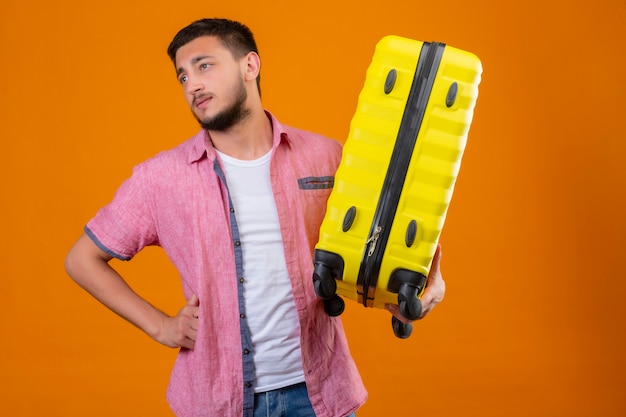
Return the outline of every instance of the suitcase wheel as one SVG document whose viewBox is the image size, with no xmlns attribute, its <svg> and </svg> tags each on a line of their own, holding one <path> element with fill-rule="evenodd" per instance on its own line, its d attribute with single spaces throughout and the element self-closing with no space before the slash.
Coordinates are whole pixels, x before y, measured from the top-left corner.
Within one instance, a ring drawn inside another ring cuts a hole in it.
<svg viewBox="0 0 626 417">
<path fill-rule="evenodd" d="M 335 294 L 335 295 L 329 298 L 324 300 L 324 308 L 326 313 L 330 316 L 338 316 L 342 314 L 345 308 L 345 303 L 343 299 L 339 296 Z"/>
<path fill-rule="evenodd" d="M 401 315 L 409 320 L 416 320 L 421 314 L 422 310 L 422 306 L 421 302 L 417 297 L 417 288 L 413 286 L 406 284 L 402 284 L 399 289 L 398 294 L 398 304 Z"/>
<path fill-rule="evenodd" d="M 314 270 L 314 288 L 316 293 L 318 297 L 325 300 L 329 299 L 336 294 L 337 286 L 336 282 L 331 274 L 331 269 L 321 264 L 316 264 Z"/>
<path fill-rule="evenodd" d="M 388 287 L 389 292 L 398 293 L 398 304 L 401 315 L 409 320 L 416 320 L 421 315 L 422 309 L 421 301 L 417 297 L 426 283 L 426 276 L 417 272 L 404 269 L 399 269 L 393 272 L 389 280 Z"/>
<path fill-rule="evenodd" d="M 412 324 L 405 324 L 395 317 L 392 316 L 392 326 L 395 336 L 401 339 L 406 339 L 411 335 L 413 327 Z"/>
<path fill-rule="evenodd" d="M 314 264 L 313 279 L 314 289 L 318 297 L 322 299 L 327 300 L 334 296 L 336 293 L 337 288 L 336 279 L 341 279 L 343 272 L 344 265 L 343 260 L 340 256 L 334 253 L 316 249 L 314 256 L 315 260 Z"/>
</svg>

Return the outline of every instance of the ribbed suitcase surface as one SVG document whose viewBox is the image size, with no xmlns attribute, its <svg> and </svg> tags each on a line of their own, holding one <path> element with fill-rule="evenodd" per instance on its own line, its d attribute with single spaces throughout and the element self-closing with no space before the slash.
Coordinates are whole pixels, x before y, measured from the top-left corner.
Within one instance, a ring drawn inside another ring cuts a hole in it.
<svg viewBox="0 0 626 417">
<path fill-rule="evenodd" d="M 414 319 L 421 309 L 419 302 L 443 226 L 454 188 L 473 115 L 482 69 L 479 59 L 474 54 L 435 42 L 429 43 L 388 35 L 378 43 L 364 83 L 345 144 L 341 163 L 336 173 L 334 188 L 328 200 L 328 209 L 320 231 L 320 236 L 315 252 L 315 271 L 313 279 L 318 296 L 325 299 L 327 313 L 334 315 L 343 312 L 343 301 L 336 294 L 359 302 L 368 307 L 383 308 L 385 304 L 399 304 L 404 317 Z M 399 337 L 408 337 L 411 328 L 397 329 L 398 324 L 394 319 L 394 330 Z"/>
</svg>

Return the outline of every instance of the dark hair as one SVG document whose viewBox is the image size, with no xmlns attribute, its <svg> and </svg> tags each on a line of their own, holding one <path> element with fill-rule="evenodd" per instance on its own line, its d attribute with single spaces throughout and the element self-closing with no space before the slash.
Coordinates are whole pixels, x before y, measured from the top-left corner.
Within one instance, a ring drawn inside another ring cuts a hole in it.
<svg viewBox="0 0 626 417">
<path fill-rule="evenodd" d="M 253 34 L 249 28 L 243 24 L 236 21 L 219 18 L 197 20 L 179 31 L 172 40 L 167 50 L 167 54 L 175 65 L 175 57 L 179 48 L 199 37 L 204 36 L 216 36 L 222 43 L 232 54 L 237 59 L 241 58 L 250 52 L 259 53 Z M 260 73 L 257 79 L 257 86 L 260 93 Z"/>
</svg>

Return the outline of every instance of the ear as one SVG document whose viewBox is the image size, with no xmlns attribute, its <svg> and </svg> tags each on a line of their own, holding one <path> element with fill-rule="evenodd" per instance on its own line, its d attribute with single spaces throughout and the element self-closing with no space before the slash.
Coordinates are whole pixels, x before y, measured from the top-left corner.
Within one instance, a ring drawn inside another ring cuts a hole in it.
<svg viewBox="0 0 626 417">
<path fill-rule="evenodd" d="M 244 79 L 247 80 L 256 80 L 256 79 L 260 72 L 261 64 L 260 58 L 258 54 L 254 52 L 249 52 L 246 56 L 242 61 L 246 67 L 243 68 L 244 74 Z"/>
</svg>

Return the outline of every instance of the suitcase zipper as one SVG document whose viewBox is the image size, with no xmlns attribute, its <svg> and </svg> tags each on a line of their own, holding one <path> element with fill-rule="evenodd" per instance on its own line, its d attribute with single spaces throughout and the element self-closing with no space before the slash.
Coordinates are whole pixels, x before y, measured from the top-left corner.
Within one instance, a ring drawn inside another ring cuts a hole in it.
<svg viewBox="0 0 626 417">
<path fill-rule="evenodd" d="M 412 84 L 390 161 L 388 170 L 381 190 L 380 197 L 374 216 L 357 278 L 357 290 L 360 300 L 366 307 L 371 305 L 379 276 L 381 264 L 393 222 L 408 169 L 434 81 L 445 46 L 445 44 L 433 42 L 423 44 Z"/>
<path fill-rule="evenodd" d="M 374 234 L 367 240 L 366 245 L 370 245 L 369 248 L 368 253 L 368 257 L 372 256 L 376 247 L 376 244 L 381 232 L 382 229 L 379 225 L 374 232 Z"/>
</svg>

